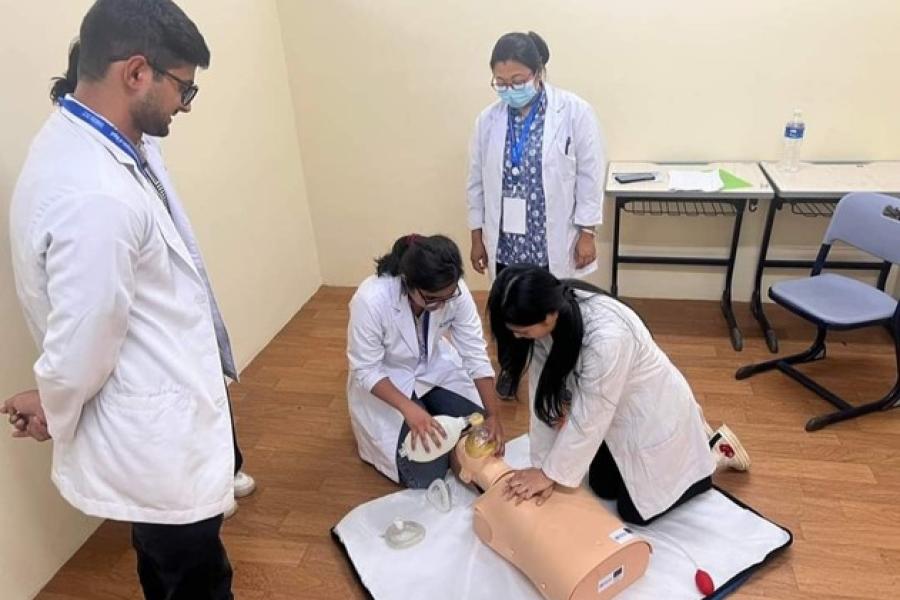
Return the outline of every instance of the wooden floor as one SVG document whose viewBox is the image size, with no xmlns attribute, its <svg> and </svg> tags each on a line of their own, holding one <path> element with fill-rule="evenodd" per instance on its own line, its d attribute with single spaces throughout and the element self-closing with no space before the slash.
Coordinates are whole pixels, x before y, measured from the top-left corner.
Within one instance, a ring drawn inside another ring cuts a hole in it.
<svg viewBox="0 0 900 600">
<path fill-rule="evenodd" d="M 794 533 L 795 545 L 755 576 L 732 597 L 746 600 L 867 598 L 900 599 L 900 410 L 865 417 L 810 434 L 803 430 L 806 420 L 829 406 L 777 371 L 739 382 L 732 375 L 739 365 L 770 357 L 745 305 L 735 307 L 746 336 L 744 352 L 733 352 L 716 303 L 648 300 L 631 303 L 644 315 L 659 343 L 688 378 L 711 423 L 727 422 L 740 436 L 754 461 L 751 474 L 724 473 L 717 483 Z M 258 479 L 259 491 L 240 502 L 240 512 L 224 526 L 224 540 L 235 569 L 234 589 L 238 600 L 326 600 L 364 598 L 344 558 L 329 537 L 329 529 L 354 506 L 398 489 L 357 458 L 345 401 L 346 362 L 344 352 L 349 288 L 323 288 L 244 372 L 242 382 L 233 387 L 238 432 L 246 457 L 246 469 Z M 37 597 L 46 600 L 141 598 L 126 524 L 106 522 Z M 881 396 L 893 384 L 893 354 L 887 333 L 877 329 L 836 337 L 827 360 L 804 368 L 853 403 Z M 780 336 L 783 351 L 801 350 L 811 339 L 811 328 L 784 312 L 772 307 L 768 312 Z M 503 406 L 508 434 L 525 432 L 528 412 L 524 404 L 510 403 Z"/>
</svg>

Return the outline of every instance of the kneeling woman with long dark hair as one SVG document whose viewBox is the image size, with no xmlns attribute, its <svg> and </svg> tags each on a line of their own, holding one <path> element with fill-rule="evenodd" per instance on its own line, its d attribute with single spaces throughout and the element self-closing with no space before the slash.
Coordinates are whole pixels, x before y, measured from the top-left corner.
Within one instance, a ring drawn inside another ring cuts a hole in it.
<svg viewBox="0 0 900 600">
<path fill-rule="evenodd" d="M 622 519 L 637 524 L 645 524 L 687 500 L 711 488 L 716 463 L 702 414 L 686 380 L 657 345 L 640 317 L 627 306 L 594 286 L 575 280 L 560 280 L 543 269 L 532 266 L 513 266 L 503 271 L 493 284 L 488 303 L 492 333 L 496 340 L 501 367 L 517 386 L 529 361 L 529 396 L 532 407 L 530 431 L 532 468 L 519 471 L 509 478 L 507 495 L 521 501 L 536 497 L 539 504 L 551 494 L 555 485 L 577 487 L 587 474 L 590 487 L 602 498 L 615 499 Z M 736 439 L 731 440 L 738 452 L 744 453 Z"/>
<path fill-rule="evenodd" d="M 474 300 L 463 280 L 462 262 L 458 248 L 452 240 L 440 235 L 425 237 L 413 234 L 397 240 L 389 253 L 377 260 L 376 273 L 361 284 L 351 302 L 348 341 L 349 374 L 348 399 L 352 425 L 361 457 L 391 479 L 412 488 L 428 487 L 431 482 L 444 476 L 449 466 L 449 454 L 425 463 L 413 462 L 399 454 L 400 445 L 411 432 L 413 445 L 437 445 L 445 433 L 433 415 L 467 416 L 475 412 L 486 413 L 485 424 L 502 453 L 503 433 L 499 418 L 492 366 L 488 357 L 480 319 Z"/>
</svg>

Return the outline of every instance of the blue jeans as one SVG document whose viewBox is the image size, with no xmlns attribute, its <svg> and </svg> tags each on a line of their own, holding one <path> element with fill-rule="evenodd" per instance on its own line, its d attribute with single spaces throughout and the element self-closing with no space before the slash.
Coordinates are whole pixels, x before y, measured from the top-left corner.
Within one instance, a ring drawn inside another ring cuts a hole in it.
<svg viewBox="0 0 900 600">
<path fill-rule="evenodd" d="M 428 487 L 434 480 L 443 478 L 450 466 L 450 458 L 449 453 L 428 463 L 419 463 L 400 456 L 399 450 L 410 430 L 409 426 L 404 422 L 399 435 L 397 447 L 397 463 L 400 483 L 411 489 L 423 489 Z M 468 416 L 476 412 L 484 414 L 484 409 L 462 396 L 444 388 L 436 387 L 420 398 L 413 394 L 412 401 L 422 407 L 431 415 L 446 415 L 454 417 Z"/>
</svg>

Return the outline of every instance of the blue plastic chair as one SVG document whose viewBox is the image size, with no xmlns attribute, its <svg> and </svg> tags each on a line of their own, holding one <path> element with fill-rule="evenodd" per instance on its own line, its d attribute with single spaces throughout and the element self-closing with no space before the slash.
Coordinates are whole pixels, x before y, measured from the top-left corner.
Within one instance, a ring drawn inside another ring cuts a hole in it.
<svg viewBox="0 0 900 600">
<path fill-rule="evenodd" d="M 821 272 L 833 242 L 841 241 L 892 264 L 900 264 L 900 199 L 885 195 L 870 193 L 851 193 L 842 198 L 836 208 L 817 257 L 810 277 L 785 281 L 771 285 L 768 296 L 782 306 L 816 325 L 817 335 L 811 347 L 802 353 L 742 367 L 735 373 L 738 380 L 776 368 L 808 388 L 840 410 L 810 419 L 806 425 L 806 431 L 814 431 L 831 424 L 873 412 L 895 408 L 900 404 L 900 305 L 896 299 L 875 287 L 842 275 Z M 793 365 L 824 359 L 826 355 L 825 340 L 828 330 L 847 330 L 877 325 L 886 326 L 893 335 L 897 365 L 897 379 L 892 389 L 880 400 L 857 406 L 853 406 L 796 369 Z"/>
</svg>

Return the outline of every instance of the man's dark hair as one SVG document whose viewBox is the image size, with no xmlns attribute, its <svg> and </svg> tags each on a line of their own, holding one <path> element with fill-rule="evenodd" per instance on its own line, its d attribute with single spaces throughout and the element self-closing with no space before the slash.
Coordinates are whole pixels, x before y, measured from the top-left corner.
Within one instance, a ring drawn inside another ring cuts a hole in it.
<svg viewBox="0 0 900 600">
<path fill-rule="evenodd" d="M 104 77 L 109 66 L 112 62 L 129 58 L 135 55 L 142 55 L 156 68 L 165 70 L 184 65 L 189 65 L 207 68 L 210 62 L 210 51 L 203 37 L 191 19 L 172 0 L 97 0 L 84 17 L 80 31 L 80 51 L 78 59 L 78 78 L 95 81 Z"/>
</svg>

